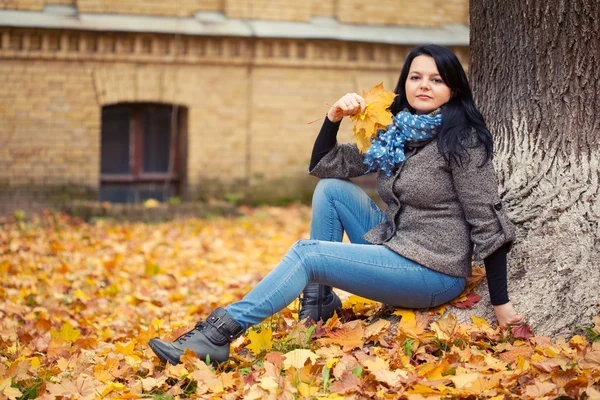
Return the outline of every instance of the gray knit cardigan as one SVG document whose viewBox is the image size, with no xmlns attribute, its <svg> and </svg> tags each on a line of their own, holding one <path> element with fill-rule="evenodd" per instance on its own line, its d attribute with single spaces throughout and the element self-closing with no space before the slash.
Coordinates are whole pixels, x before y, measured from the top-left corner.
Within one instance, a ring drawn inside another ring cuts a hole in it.
<svg viewBox="0 0 600 400">
<path fill-rule="evenodd" d="M 429 268 L 452 276 L 467 277 L 471 275 L 471 262 L 474 254 L 476 261 L 481 261 L 503 245 L 514 240 L 514 227 L 506 214 L 498 193 L 497 177 L 491 160 L 482 165 L 487 153 L 482 145 L 467 149 L 468 156 L 463 158 L 462 166 L 453 162 L 447 163 L 438 150 L 437 141 L 433 140 L 420 147 L 406 147 L 407 159 L 391 177 L 380 171 L 377 178 L 377 189 L 381 198 L 388 206 L 385 213 L 386 221 L 375 226 L 362 237 L 370 243 L 385 246 L 399 254 Z M 318 162 L 309 173 L 320 178 L 351 178 L 365 174 L 367 166 L 363 162 L 363 156 L 354 143 L 338 144 Z"/>
</svg>

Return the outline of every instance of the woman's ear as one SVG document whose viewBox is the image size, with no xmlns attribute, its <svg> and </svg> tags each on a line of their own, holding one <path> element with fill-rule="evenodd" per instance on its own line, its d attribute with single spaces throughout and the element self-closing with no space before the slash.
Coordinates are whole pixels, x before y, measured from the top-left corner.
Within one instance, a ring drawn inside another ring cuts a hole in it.
<svg viewBox="0 0 600 400">
<path fill-rule="evenodd" d="M 452 90 L 451 93 L 451 98 L 454 98 L 456 94 L 456 91 Z"/>
</svg>

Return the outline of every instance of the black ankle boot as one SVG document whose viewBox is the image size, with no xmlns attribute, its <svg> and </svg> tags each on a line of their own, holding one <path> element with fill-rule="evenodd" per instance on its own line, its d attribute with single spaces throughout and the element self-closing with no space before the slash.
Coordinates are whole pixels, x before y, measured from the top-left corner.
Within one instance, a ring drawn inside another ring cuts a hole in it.
<svg viewBox="0 0 600 400">
<path fill-rule="evenodd" d="M 300 300 L 301 305 L 298 315 L 299 320 L 303 320 L 308 318 L 308 322 L 313 321 L 317 322 L 322 318 L 324 323 L 326 321 L 333 316 L 334 312 L 341 309 L 341 302 L 339 298 L 332 289 L 332 287 L 314 283 L 309 283 L 305 288 L 303 292 L 303 296 Z"/>
<path fill-rule="evenodd" d="M 180 363 L 180 357 L 184 354 L 184 350 L 187 348 L 195 352 L 201 360 L 206 361 L 207 354 L 209 356 L 211 363 L 220 363 L 228 360 L 230 349 L 228 344 L 243 334 L 244 330 L 223 308 L 218 308 L 203 322 L 199 323 L 190 331 L 182 335 L 171 343 L 154 338 L 149 341 L 149 345 L 156 355 L 163 361 L 175 365 Z"/>
</svg>

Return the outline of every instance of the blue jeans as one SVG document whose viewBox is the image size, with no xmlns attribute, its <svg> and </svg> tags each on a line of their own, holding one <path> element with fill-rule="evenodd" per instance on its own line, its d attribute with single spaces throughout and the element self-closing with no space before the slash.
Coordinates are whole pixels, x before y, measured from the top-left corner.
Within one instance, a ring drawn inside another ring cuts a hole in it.
<svg viewBox="0 0 600 400">
<path fill-rule="evenodd" d="M 429 308 L 448 302 L 460 294 L 465 287 L 466 279 L 447 275 L 427 268 L 394 252 L 382 245 L 369 244 L 361 237 L 375 225 L 384 221 L 384 214 L 363 190 L 349 180 L 331 179 L 321 179 L 318 184 L 313 195 L 311 231 L 311 240 L 299 240 L 292 246 L 279 264 L 254 287 L 243 299 L 226 307 L 230 315 L 246 329 L 281 310 L 296 299 L 310 281 L 339 288 L 357 295 L 394 306 L 405 308 Z M 341 243 L 345 231 L 352 243 Z"/>
</svg>

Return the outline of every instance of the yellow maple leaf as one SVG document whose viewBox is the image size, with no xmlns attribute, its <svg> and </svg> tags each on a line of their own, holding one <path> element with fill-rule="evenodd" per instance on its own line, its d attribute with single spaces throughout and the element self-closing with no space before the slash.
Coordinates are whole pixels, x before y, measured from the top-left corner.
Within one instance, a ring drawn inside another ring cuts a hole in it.
<svg viewBox="0 0 600 400">
<path fill-rule="evenodd" d="M 414 312 L 410 310 L 404 309 L 398 309 L 392 313 L 395 315 L 397 315 L 401 317 L 400 324 L 399 322 L 399 327 L 402 328 L 412 329 L 416 327 L 416 320 Z"/>
<path fill-rule="evenodd" d="M 481 375 L 478 373 L 465 373 L 460 375 L 452 376 L 448 377 L 454 384 L 457 389 L 462 389 L 470 387 Z"/>
<path fill-rule="evenodd" d="M 40 368 L 41 364 L 40 357 L 33 357 L 29 359 L 31 363 L 31 367 L 33 370 L 37 370 Z"/>
<path fill-rule="evenodd" d="M 439 392 L 437 389 L 426 386 L 422 384 L 415 384 L 414 386 L 405 393 L 412 394 L 424 394 L 428 395 L 435 394 L 439 394 Z"/>
<path fill-rule="evenodd" d="M 7 378 L 0 381 L 0 394 L 3 394 L 7 398 L 11 400 L 14 400 L 23 396 L 23 392 L 22 394 L 17 388 L 11 386 L 11 382 L 12 383 L 10 378 Z"/>
<path fill-rule="evenodd" d="M 6 387 L 8 388 L 4 389 L 3 393 L 8 399 L 13 400 L 19 398 L 24 395 L 23 394 L 18 388 L 10 387 Z"/>
<path fill-rule="evenodd" d="M 134 339 L 127 343 L 128 344 L 115 343 L 116 351 L 118 353 L 120 353 L 126 356 L 132 356 L 137 359 L 140 357 L 137 357 L 137 351 L 136 353 L 135 348 L 136 340 Z"/>
<path fill-rule="evenodd" d="M 65 341 L 65 342 L 69 342 L 73 343 L 79 339 L 81 335 L 80 331 L 72 326 L 69 322 L 64 323 L 58 332 L 54 327 L 51 331 L 51 337 L 61 339 Z"/>
<path fill-rule="evenodd" d="M 355 141 L 360 151 L 364 153 L 371 146 L 370 139 L 376 136 L 379 129 L 385 129 L 388 125 L 392 123 L 392 114 L 388 109 L 397 95 L 391 91 L 384 91 L 383 82 L 371 88 L 369 92 L 363 92 L 362 96 L 365 100 L 366 104 L 365 112 L 360 114 L 356 114 L 350 117 L 355 123 L 353 128 Z"/>
<path fill-rule="evenodd" d="M 453 334 L 457 324 L 455 317 L 450 313 L 449 313 L 431 324 L 431 329 L 436 335 L 439 339 L 444 340 L 450 340 L 450 338 Z"/>
<path fill-rule="evenodd" d="M 529 369 L 530 368 L 530 364 L 528 360 L 523 357 L 519 356 L 517 359 L 517 366 L 516 371 L 525 371 Z"/>
<path fill-rule="evenodd" d="M 312 396 L 319 391 L 319 387 L 315 386 L 312 386 L 304 382 L 301 382 L 298 386 L 298 391 L 304 398 L 308 398 Z"/>
<path fill-rule="evenodd" d="M 470 316 L 472 321 L 477 327 L 481 328 L 485 327 L 487 328 L 491 328 L 490 324 L 489 324 L 485 318 L 474 316 L 476 315 L 472 315 Z"/>
<path fill-rule="evenodd" d="M 339 360 L 339 358 L 334 358 L 326 361 L 326 364 L 327 368 L 331 369 Z"/>
<path fill-rule="evenodd" d="M 124 387 L 126 386 L 121 383 L 115 382 L 107 382 L 105 387 L 100 396 L 103 397 L 107 395 L 112 392 L 119 392 L 126 388 Z"/>
<path fill-rule="evenodd" d="M 270 326 L 263 325 L 263 326 L 260 332 L 253 331 L 249 331 L 247 337 L 251 342 L 245 347 L 252 351 L 254 355 L 258 355 L 260 353 L 264 350 L 269 351 L 272 347 L 272 330 Z"/>
<path fill-rule="evenodd" d="M 351 308 L 357 314 L 365 314 L 367 311 L 375 309 L 380 307 L 381 303 L 365 298 L 355 295 L 351 295 L 343 304 L 343 308 Z"/>
<path fill-rule="evenodd" d="M 318 355 L 309 350 L 305 349 L 297 349 L 289 352 L 285 354 L 285 359 L 283 363 L 284 369 L 288 369 L 291 367 L 298 369 L 302 369 L 309 358 L 312 364 L 319 358 Z"/>
</svg>

